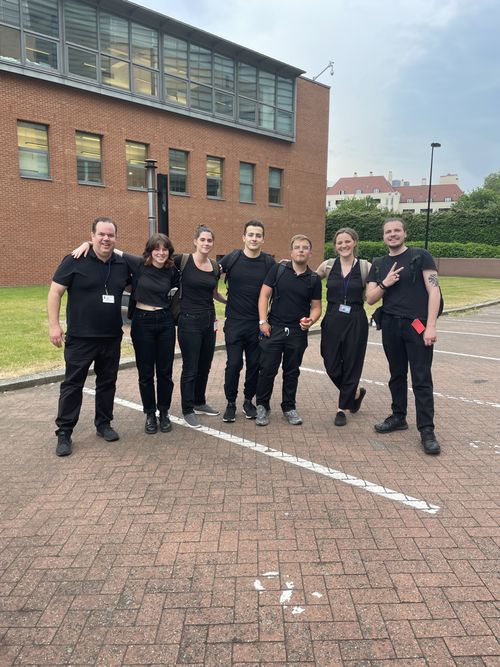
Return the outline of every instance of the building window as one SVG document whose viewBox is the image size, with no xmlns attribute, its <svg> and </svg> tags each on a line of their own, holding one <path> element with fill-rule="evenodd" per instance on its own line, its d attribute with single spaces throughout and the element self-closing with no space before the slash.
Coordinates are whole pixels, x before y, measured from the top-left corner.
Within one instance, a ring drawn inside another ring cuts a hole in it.
<svg viewBox="0 0 500 667">
<path fill-rule="evenodd" d="M 446 197 L 444 197 L 444 201 L 450 203 L 448 202 L 452 202 L 452 198 L 448 196 Z"/>
<path fill-rule="evenodd" d="M 255 165 L 248 163 L 240 162 L 240 202 L 254 202 L 254 177 Z"/>
<path fill-rule="evenodd" d="M 102 138 L 98 135 L 76 132 L 77 173 L 77 179 L 80 184 L 102 184 L 102 153 L 101 148 Z"/>
<path fill-rule="evenodd" d="M 26 34 L 25 37 L 25 56 L 27 64 L 36 65 L 50 69 L 57 69 L 58 65 L 57 43 L 34 35 Z"/>
<path fill-rule="evenodd" d="M 188 153 L 185 151 L 173 149 L 169 149 L 169 191 L 172 193 L 187 194 L 188 157 Z"/>
<path fill-rule="evenodd" d="M 126 141 L 126 157 L 127 179 L 127 187 L 130 189 L 146 189 L 146 175 L 145 162 L 147 158 L 148 148 L 146 144 L 129 141 Z"/>
<path fill-rule="evenodd" d="M 50 179 L 49 166 L 48 139 L 48 126 L 39 124 L 18 121 L 17 126 L 20 176 L 24 177 L 43 179 Z"/>
<path fill-rule="evenodd" d="M 414 203 L 414 202 L 413 198 L 407 198 L 406 203 Z"/>
<path fill-rule="evenodd" d="M 64 13 L 65 35 L 66 41 L 87 48 L 97 50 L 97 13 L 96 8 L 73 0 L 66 0 L 64 7 Z"/>
<path fill-rule="evenodd" d="M 356 194 L 362 194 L 362 189 L 356 189 Z"/>
<path fill-rule="evenodd" d="M 21 52 L 20 31 L 6 26 L 0 25 L 0 58 L 10 61 L 21 62 Z"/>
<path fill-rule="evenodd" d="M 54 37 L 59 37 L 59 31 L 58 0 L 22 0 L 23 28 L 27 30 Z"/>
<path fill-rule="evenodd" d="M 376 187 L 373 189 L 373 193 L 380 193 L 380 189 Z"/>
<path fill-rule="evenodd" d="M 208 156 L 207 159 L 206 171 L 207 175 L 207 197 L 219 198 L 223 198 L 223 159 L 221 158 Z"/>
<path fill-rule="evenodd" d="M 268 200 L 270 204 L 278 205 L 282 205 L 282 184 L 283 170 L 276 168 L 269 168 L 268 195 Z"/>
</svg>

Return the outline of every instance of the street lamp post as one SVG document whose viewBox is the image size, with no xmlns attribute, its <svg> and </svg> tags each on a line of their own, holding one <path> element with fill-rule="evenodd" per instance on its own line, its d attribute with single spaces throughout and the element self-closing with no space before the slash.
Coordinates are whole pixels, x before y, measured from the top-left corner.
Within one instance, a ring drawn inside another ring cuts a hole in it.
<svg viewBox="0 0 500 667">
<path fill-rule="evenodd" d="M 430 167 L 429 186 L 428 190 L 427 211 L 426 221 L 425 238 L 425 249 L 428 249 L 429 232 L 430 216 L 431 196 L 432 178 L 433 160 L 433 156 L 434 148 L 438 148 L 441 147 L 441 144 L 437 142 L 431 142 L 431 154 Z"/>
</svg>

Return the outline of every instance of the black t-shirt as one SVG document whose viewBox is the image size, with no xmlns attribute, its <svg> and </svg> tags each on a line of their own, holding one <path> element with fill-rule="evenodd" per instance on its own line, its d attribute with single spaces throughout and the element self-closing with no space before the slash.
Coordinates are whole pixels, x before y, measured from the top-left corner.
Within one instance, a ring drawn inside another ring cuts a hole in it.
<svg viewBox="0 0 500 667">
<path fill-rule="evenodd" d="M 182 273 L 182 295 L 180 301 L 181 313 L 193 313 L 214 310 L 213 293 L 218 281 L 219 271 L 216 278 L 213 270 L 209 272 L 199 269 L 196 265 L 191 254 Z M 174 262 L 177 268 L 180 269 L 182 256 L 175 256 Z"/>
<path fill-rule="evenodd" d="M 285 269 L 279 279 L 276 288 L 275 285 L 279 264 L 271 268 L 264 281 L 265 286 L 275 287 L 273 297 L 279 298 L 273 298 L 268 322 L 273 326 L 299 327 L 300 318 L 309 317 L 311 300 L 320 300 L 322 290 L 321 281 L 318 276 L 314 281 L 314 287 L 311 294 L 312 272 L 308 267 L 303 274 L 296 274 L 291 264 L 285 265 Z"/>
<path fill-rule="evenodd" d="M 338 305 L 343 304 L 363 306 L 364 301 L 364 287 L 363 287 L 359 261 L 357 261 L 346 276 L 342 276 L 342 270 L 340 261 L 336 259 L 329 274 L 327 282 L 327 299 L 328 303 Z"/>
<path fill-rule="evenodd" d="M 67 287 L 68 295 L 66 312 L 67 328 L 67 334 L 76 337 L 121 337 L 122 331 L 121 299 L 124 288 L 130 283 L 130 272 L 126 261 L 114 253 L 108 262 L 102 262 L 91 249 L 86 257 L 75 259 L 70 255 L 64 258 L 53 276 L 53 281 Z M 112 303 L 103 301 L 103 295 L 107 295 L 108 299 L 112 299 Z"/>
<path fill-rule="evenodd" d="M 368 276 L 368 282 L 383 281 L 394 263 L 398 263 L 396 268 L 404 267 L 400 273 L 398 282 L 384 291 L 383 298 L 383 312 L 391 315 L 413 319 L 417 318 L 426 320 L 428 313 L 428 294 L 424 281 L 422 271 L 427 270 L 436 270 L 436 266 L 433 258 L 429 252 L 420 248 L 408 248 L 403 253 L 393 256 L 387 255 L 380 259 L 374 260 Z M 377 264 L 381 269 L 377 275 Z"/>
<path fill-rule="evenodd" d="M 228 276 L 228 292 L 227 303 L 225 312 L 226 318 L 230 318 L 242 320 L 258 320 L 258 300 L 261 288 L 270 266 L 274 261 L 271 256 L 264 253 L 255 258 L 248 257 L 242 252 L 230 268 Z M 220 261 L 223 273 L 227 270 L 229 254 Z"/>
<path fill-rule="evenodd" d="M 168 293 L 170 289 L 179 285 L 179 272 L 175 266 L 161 268 L 157 268 L 153 266 L 144 266 L 144 257 L 126 253 L 123 256 L 135 278 L 133 282 L 132 298 L 136 301 L 151 306 L 165 308 L 170 308 L 170 303 L 168 297 Z"/>
</svg>

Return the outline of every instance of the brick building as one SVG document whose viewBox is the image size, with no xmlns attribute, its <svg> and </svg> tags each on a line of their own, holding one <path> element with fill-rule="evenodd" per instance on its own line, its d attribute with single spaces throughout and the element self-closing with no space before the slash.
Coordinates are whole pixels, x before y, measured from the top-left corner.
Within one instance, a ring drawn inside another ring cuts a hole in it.
<svg viewBox="0 0 500 667">
<path fill-rule="evenodd" d="M 203 222 L 215 228 L 217 255 L 240 245 L 243 223 L 254 217 L 266 224 L 266 250 L 279 256 L 287 254 L 289 237 L 303 231 L 312 237 L 317 263 L 322 259 L 324 235 L 324 198 L 327 156 L 329 88 L 302 77 L 303 71 L 130 3 L 119 0 L 103 0 L 95 4 L 71 0 L 0 0 L 0 87 L 2 119 L 0 138 L 4 156 L 0 166 L 4 186 L 0 223 L 0 285 L 47 283 L 62 255 L 88 235 L 91 219 L 100 214 L 113 216 L 118 224 L 118 247 L 141 253 L 148 233 L 144 159 L 157 159 L 158 172 L 169 175 L 169 232 L 177 251 L 190 250 L 194 227 Z"/>
</svg>

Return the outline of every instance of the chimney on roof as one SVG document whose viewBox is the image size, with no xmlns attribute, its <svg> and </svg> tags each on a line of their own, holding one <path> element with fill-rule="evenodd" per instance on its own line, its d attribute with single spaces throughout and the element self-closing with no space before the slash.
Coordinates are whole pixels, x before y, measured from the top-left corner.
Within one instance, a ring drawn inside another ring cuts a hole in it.
<svg viewBox="0 0 500 667">
<path fill-rule="evenodd" d="M 386 179 L 390 182 L 388 183 L 392 183 L 393 177 L 393 173 L 391 169 L 388 173 L 388 178 Z"/>
<path fill-rule="evenodd" d="M 373 173 L 371 170 L 369 173 L 370 178 L 372 175 L 373 177 Z"/>
<path fill-rule="evenodd" d="M 424 176 L 421 180 L 421 185 L 423 186 L 427 185 L 426 180 L 426 179 Z"/>
<path fill-rule="evenodd" d="M 354 172 L 353 176 L 356 177 L 358 176 L 357 172 Z"/>
</svg>

